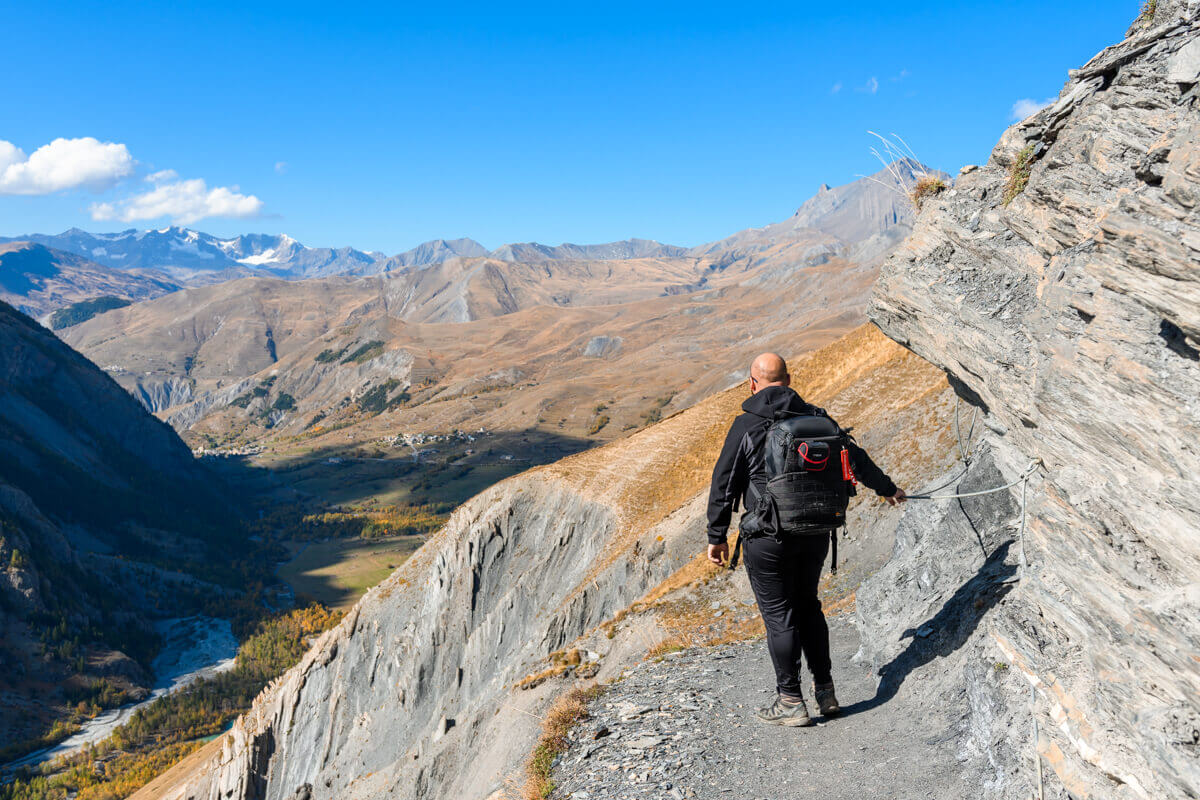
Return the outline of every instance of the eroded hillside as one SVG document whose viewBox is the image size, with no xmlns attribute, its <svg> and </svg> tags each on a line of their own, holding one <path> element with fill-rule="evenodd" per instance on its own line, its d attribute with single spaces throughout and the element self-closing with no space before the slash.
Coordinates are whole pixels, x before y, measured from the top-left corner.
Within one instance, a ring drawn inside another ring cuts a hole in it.
<svg viewBox="0 0 1200 800">
<path fill-rule="evenodd" d="M 499 788 L 518 767 L 536 734 L 537 714 L 563 685 L 555 679 L 523 692 L 514 685 L 545 664 L 547 655 L 592 632 L 604 674 L 614 674 L 657 643 L 643 635 L 595 636 L 596 628 L 642 598 L 679 570 L 686 577 L 704 543 L 703 503 L 711 466 L 726 429 L 746 394 L 740 385 L 620 441 L 523 474 L 492 487 L 457 510 L 446 527 L 389 579 L 369 593 L 336 629 L 321 639 L 300 665 L 269 688 L 231 732 L 142 792 L 142 797 L 384 797 L 484 797 Z M 953 461 L 950 394 L 941 373 L 866 327 L 792 364 L 796 386 L 812 400 L 825 405 L 905 481 L 915 482 L 944 470 Z M 872 529 L 889 530 L 898 515 L 863 497 L 855 507 L 853 525 L 864 538 Z M 918 451 L 897 430 L 910 430 L 923 443 Z M 673 632 L 659 627 L 658 641 Z"/>
<path fill-rule="evenodd" d="M 180 286 L 163 273 L 148 268 L 119 271 L 107 269 L 83 257 L 29 242 L 0 243 L 0 300 L 35 318 L 40 318 L 57 309 L 96 297 L 117 298 L 134 301 L 152 298 L 177 290 Z"/>
</svg>

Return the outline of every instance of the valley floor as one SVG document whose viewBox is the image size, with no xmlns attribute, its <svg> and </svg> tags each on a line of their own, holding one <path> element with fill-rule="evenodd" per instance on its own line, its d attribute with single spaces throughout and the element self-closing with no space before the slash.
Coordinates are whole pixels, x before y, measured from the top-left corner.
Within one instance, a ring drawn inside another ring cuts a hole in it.
<svg viewBox="0 0 1200 800">
<path fill-rule="evenodd" d="M 639 664 L 590 706 L 592 717 L 572 732 L 570 747 L 552 773 L 557 789 L 554 796 L 574 800 L 715 798 L 719 797 L 788 799 L 820 797 L 835 800 L 978 797 L 978 787 L 967 786 L 956 752 L 952 727 L 946 725 L 955 710 L 918 708 L 911 693 L 902 693 L 876 706 L 876 678 L 850 660 L 858 647 L 858 634 L 849 614 L 830 621 L 835 678 L 845 713 L 832 721 L 818 717 L 811 728 L 784 728 L 760 724 L 753 716 L 754 710 L 770 702 L 774 694 L 772 669 L 762 639 L 713 649 L 693 649 Z"/>
<path fill-rule="evenodd" d="M 312 542 L 287 542 L 294 556 L 277 570 L 280 579 L 287 583 L 296 597 L 313 600 L 331 608 L 342 611 L 349 610 L 365 592 L 388 576 L 422 544 L 425 538 L 417 534 L 369 540 L 355 538 L 336 538 Z"/>
</svg>

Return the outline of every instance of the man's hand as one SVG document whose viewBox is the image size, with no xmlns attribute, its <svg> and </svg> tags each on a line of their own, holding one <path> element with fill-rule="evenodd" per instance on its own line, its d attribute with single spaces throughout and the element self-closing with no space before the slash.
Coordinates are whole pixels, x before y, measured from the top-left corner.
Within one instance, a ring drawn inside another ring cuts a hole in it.
<svg viewBox="0 0 1200 800">
<path fill-rule="evenodd" d="M 893 506 L 903 503 L 907 500 L 907 496 L 903 489 L 897 488 L 896 492 L 891 496 L 886 498 L 886 501 Z"/>
<path fill-rule="evenodd" d="M 729 557 L 729 546 L 727 542 L 725 543 L 708 545 L 707 556 L 710 562 L 722 567 Z"/>
</svg>

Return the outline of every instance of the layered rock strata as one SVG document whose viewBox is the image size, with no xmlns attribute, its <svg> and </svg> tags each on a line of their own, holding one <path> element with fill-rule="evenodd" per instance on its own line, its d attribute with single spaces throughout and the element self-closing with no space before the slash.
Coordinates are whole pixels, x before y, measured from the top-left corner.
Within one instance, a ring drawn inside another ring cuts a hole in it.
<svg viewBox="0 0 1200 800">
<path fill-rule="evenodd" d="M 1195 490 L 1200 458 L 1200 25 L 1196 3 L 1160 2 L 1150 5 L 1125 38 L 1072 73 L 1057 102 L 1007 131 L 984 166 L 965 168 L 952 189 L 927 202 L 910 239 L 885 263 L 870 314 L 888 335 L 945 370 L 960 396 L 984 412 L 999 482 L 1012 481 L 1033 460 L 1041 465 L 1029 488 L 1023 551 L 1029 562 L 1007 601 L 971 636 L 986 638 L 996 661 L 1020 671 L 1034 688 L 1033 714 L 1040 724 L 1037 748 L 1047 771 L 1071 796 L 1165 798 L 1200 796 L 1200 494 Z M 999 778 L 1018 762 L 1029 775 L 1034 761 L 1015 751 L 1021 738 L 981 743 Z M 915 597 L 921 588 L 893 579 L 889 589 Z M 938 558 L 931 545 L 918 545 L 909 560 Z M 958 578 L 965 587 L 976 565 L 963 561 Z M 1002 704 L 1028 706 L 1028 687 Z M 1008 783 L 1013 797 L 1029 788 L 1028 780 Z M 882 587 L 873 610 L 886 614 Z"/>
</svg>

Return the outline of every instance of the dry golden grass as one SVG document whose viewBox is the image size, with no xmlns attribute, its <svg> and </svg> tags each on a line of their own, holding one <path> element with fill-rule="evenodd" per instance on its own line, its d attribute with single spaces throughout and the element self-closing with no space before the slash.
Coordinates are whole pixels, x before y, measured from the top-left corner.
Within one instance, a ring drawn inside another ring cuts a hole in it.
<svg viewBox="0 0 1200 800">
<path fill-rule="evenodd" d="M 765 631 L 761 617 L 756 613 L 748 618 L 734 619 L 715 618 L 707 605 L 686 606 L 669 604 L 660 609 L 660 623 L 670 632 L 668 636 L 647 651 L 646 658 L 653 658 L 695 647 L 711 647 L 756 639 L 764 635 Z"/>
<path fill-rule="evenodd" d="M 526 763 L 525 780 L 519 791 L 520 800 L 544 800 L 552 795 L 554 785 L 550 777 L 551 767 L 555 758 L 567 749 L 569 732 L 577 724 L 588 717 L 588 704 L 604 691 L 599 685 L 585 688 L 573 688 L 555 700 L 544 719 L 540 736 Z"/>
<path fill-rule="evenodd" d="M 576 648 L 556 651 L 548 656 L 551 666 L 544 670 L 528 675 L 515 684 L 515 688 L 524 689 L 531 689 L 552 678 L 560 676 L 583 664 L 583 652 Z"/>
<path fill-rule="evenodd" d="M 919 211 L 925 199 L 934 196 L 947 188 L 945 182 L 939 177 L 932 175 L 923 175 L 914 185 L 909 193 L 909 197 L 915 208 Z"/>
<path fill-rule="evenodd" d="M 1157 9 L 1157 0 L 1146 0 L 1141 7 L 1139 16 L 1135 21 L 1135 25 L 1139 25 L 1144 29 L 1150 28 L 1153 24 Z"/>
<path fill-rule="evenodd" d="M 542 468 L 548 477 L 560 480 L 618 512 L 617 531 L 604 556 L 597 559 L 582 586 L 620 558 L 630 557 L 630 549 L 647 532 L 705 489 L 726 432 L 750 391 L 744 383 L 709 398 L 634 435 Z M 821 348 L 791 359 L 792 386 L 808 401 L 831 410 L 841 424 L 861 430 L 947 388 L 943 373 L 882 334 L 874 325 L 865 324 Z"/>
<path fill-rule="evenodd" d="M 705 552 L 699 552 L 694 558 L 667 578 L 643 597 L 640 602 L 646 605 L 653 605 L 675 590 L 689 586 L 706 584 L 722 572 L 723 568 L 711 563 L 708 559 Z M 736 534 L 733 539 L 736 543 Z"/>
<path fill-rule="evenodd" d="M 569 671 L 570 667 L 565 664 L 557 664 L 546 669 L 526 676 L 515 684 L 515 688 L 524 690 L 534 688 L 547 680 L 557 677 Z"/>
<path fill-rule="evenodd" d="M 572 666 L 576 666 L 582 663 L 582 654 L 580 650 L 576 648 L 566 650 L 561 650 L 551 653 L 549 657 L 552 663 L 557 665 Z"/>
</svg>

